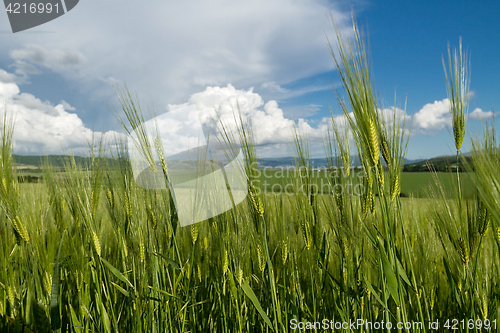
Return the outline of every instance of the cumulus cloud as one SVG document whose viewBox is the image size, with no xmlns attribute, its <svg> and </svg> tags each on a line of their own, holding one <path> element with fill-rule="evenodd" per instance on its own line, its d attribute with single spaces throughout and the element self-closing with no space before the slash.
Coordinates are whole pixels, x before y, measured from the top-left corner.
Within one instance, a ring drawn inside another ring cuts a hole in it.
<svg viewBox="0 0 500 333">
<path fill-rule="evenodd" d="M 19 87 L 14 83 L 8 83 L 0 82 L 0 100 L 5 101 L 7 106 L 7 112 L 12 112 L 15 120 L 14 143 L 14 152 L 20 154 L 32 154 L 36 155 L 47 154 L 61 154 L 63 150 L 67 153 L 69 149 L 77 153 L 85 153 L 92 136 L 92 130 L 85 126 L 77 114 L 68 112 L 74 110 L 67 102 L 63 101 L 59 104 L 53 105 L 48 102 L 44 102 L 32 95 L 27 93 L 21 93 Z M 109 131 L 104 134 L 105 139 L 114 139 L 115 132 Z M 104 133 L 97 132 L 95 134 L 97 138 Z"/>
<path fill-rule="evenodd" d="M 219 116 L 228 129 L 235 130 L 236 124 L 234 116 L 239 110 L 244 118 L 251 121 L 255 137 L 255 143 L 262 148 L 262 153 L 272 156 L 279 154 L 290 155 L 287 151 L 288 145 L 293 139 L 293 127 L 313 141 L 318 142 L 326 130 L 326 119 L 321 120 L 314 126 L 302 118 L 295 121 L 284 116 L 283 111 L 275 100 L 264 102 L 263 98 L 252 89 L 240 90 L 229 84 L 225 87 L 207 87 L 204 91 L 193 94 L 185 104 L 169 105 L 171 111 L 187 105 L 195 105 L 201 122 L 209 123 L 214 119 Z M 0 100 L 6 101 L 8 111 L 12 112 L 15 118 L 14 151 L 19 154 L 60 154 L 71 150 L 78 154 L 84 154 L 92 137 L 92 130 L 85 125 L 70 104 L 63 100 L 59 104 L 54 105 L 47 101 L 43 101 L 31 94 L 21 92 L 17 84 L 0 82 Z M 179 124 L 170 121 L 158 124 L 171 132 Z M 189 133 L 176 133 L 175 141 L 189 140 Z M 113 141 L 116 135 L 122 135 L 110 130 L 104 134 L 105 139 Z M 185 125 L 191 126 L 193 119 Z M 104 133 L 96 132 L 97 137 Z"/>
<path fill-rule="evenodd" d="M 68 103 L 66 101 L 62 100 L 60 104 L 64 107 L 65 110 L 71 111 L 75 111 L 76 109 L 76 108 L 72 106 Z"/>
<path fill-rule="evenodd" d="M 451 115 L 449 111 L 450 102 L 447 98 L 440 101 L 436 101 L 433 103 L 429 103 L 423 106 L 418 112 L 413 115 L 414 121 L 414 125 L 416 129 L 422 132 L 431 133 L 435 132 L 444 128 L 447 126 L 451 126 Z"/>
<path fill-rule="evenodd" d="M 11 98 L 16 95 L 18 95 L 20 91 L 18 86 L 16 84 L 12 83 L 2 83 L 4 82 L 0 83 L 0 98 L 7 100 Z"/>
<path fill-rule="evenodd" d="M 284 153 L 283 149 L 293 140 L 293 131 L 295 127 L 301 133 L 307 135 L 309 139 L 318 141 L 325 132 L 326 127 L 326 119 L 320 121 L 317 126 L 311 126 L 309 122 L 302 118 L 295 121 L 284 116 L 283 110 L 279 107 L 278 102 L 271 100 L 265 103 L 260 95 L 254 92 L 252 88 L 247 90 L 240 90 L 229 84 L 225 87 L 208 87 L 203 91 L 192 95 L 189 99 L 187 103 L 179 105 L 169 105 L 169 109 L 173 110 L 186 105 L 194 104 L 199 112 L 201 123 L 210 125 L 214 119 L 220 119 L 226 128 L 236 133 L 236 129 L 237 123 L 234 116 L 240 111 L 243 118 L 250 121 L 253 128 L 255 143 L 267 151 L 272 150 L 274 154 Z"/>
<path fill-rule="evenodd" d="M 243 119 L 251 121 L 255 142 L 261 151 L 262 156 L 290 155 L 289 146 L 293 139 L 293 129 L 306 136 L 310 143 L 311 150 L 321 153 L 321 140 L 326 135 L 330 117 L 309 121 L 301 117 L 293 119 L 285 115 L 277 101 L 273 100 L 266 101 L 252 89 L 236 89 L 232 84 L 222 87 L 216 86 L 208 87 L 203 91 L 192 94 L 186 103 L 168 105 L 167 110 L 173 110 L 189 105 L 195 105 L 201 123 L 211 124 L 214 119 L 220 119 L 229 130 L 236 132 L 235 114 L 241 113 Z M 6 100 L 9 110 L 13 111 L 16 119 L 15 144 L 15 152 L 23 154 L 61 153 L 61 149 L 83 152 L 88 148 L 88 143 L 92 137 L 92 130 L 85 125 L 76 113 L 76 109 L 64 100 L 55 105 L 47 101 L 43 101 L 31 94 L 21 92 L 17 83 L 0 81 L 0 100 Z M 427 104 L 412 116 L 417 134 L 432 134 L 450 124 L 449 101 L 445 99 Z M 389 125 L 393 122 L 394 116 L 401 121 L 410 122 L 412 117 L 407 115 L 404 110 L 390 107 L 379 111 Z M 470 115 L 472 119 L 483 119 L 491 114 L 476 108 Z M 334 119 L 340 127 L 347 126 L 346 116 L 338 114 Z M 169 121 L 159 125 L 175 131 L 176 123 Z M 176 141 L 188 140 L 188 133 L 176 133 Z M 104 134 L 106 139 L 113 140 L 118 133 L 111 131 Z M 6 72 L 3 81 L 7 81 L 12 77 Z M 310 105 L 313 110 L 320 105 Z M 191 126 L 192 118 L 186 125 Z M 98 136 L 103 133 L 96 132 Z"/>
<path fill-rule="evenodd" d="M 413 116 L 415 129 L 418 134 L 424 134 L 433 135 L 438 131 L 451 126 L 452 117 L 450 111 L 450 102 L 447 98 L 440 101 L 436 101 L 425 105 L 417 112 Z M 468 118 L 472 120 L 482 120 L 491 118 L 495 116 L 494 111 L 484 111 L 480 108 L 476 108 L 468 114 Z M 470 92 L 469 97 L 473 94 Z"/>
<path fill-rule="evenodd" d="M 494 116 L 494 112 L 490 111 L 484 111 L 480 108 L 476 108 L 468 115 L 469 119 L 477 120 L 481 120 L 493 118 Z"/>
<path fill-rule="evenodd" d="M 14 74 L 6 72 L 5 70 L 1 69 L 0 70 L 0 82 L 5 83 L 14 83 L 19 80 L 18 79 Z"/>
</svg>

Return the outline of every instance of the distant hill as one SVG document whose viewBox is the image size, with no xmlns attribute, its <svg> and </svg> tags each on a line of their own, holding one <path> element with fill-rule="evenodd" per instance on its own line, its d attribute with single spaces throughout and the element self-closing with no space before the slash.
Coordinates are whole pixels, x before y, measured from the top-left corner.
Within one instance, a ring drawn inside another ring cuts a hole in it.
<svg viewBox="0 0 500 333">
<path fill-rule="evenodd" d="M 265 167 L 290 167 L 295 165 L 295 157 L 282 157 L 280 158 L 260 158 L 260 166 Z M 311 167 L 316 168 L 325 168 L 329 165 L 326 158 L 312 158 L 310 163 Z M 355 167 L 362 166 L 357 155 L 355 156 L 351 156 L 351 165 Z M 417 163 L 423 161 L 421 158 L 417 160 L 406 160 L 406 164 L 410 164 Z"/>
<path fill-rule="evenodd" d="M 450 166 L 454 168 L 456 164 L 455 156 L 443 156 L 425 160 L 407 160 L 403 171 L 408 172 L 428 172 L 429 170 L 427 165 L 428 163 L 432 165 L 436 171 L 448 171 Z M 68 156 L 64 155 L 32 156 L 14 155 L 13 156 L 19 169 L 40 168 L 47 157 L 49 164 L 55 167 L 63 167 Z M 276 158 L 261 158 L 259 162 L 261 167 L 291 167 L 295 165 L 295 157 L 278 157 Z M 325 158 L 312 158 L 310 163 L 311 167 L 318 168 L 324 168 L 328 166 L 327 159 Z M 75 156 L 75 162 L 79 165 L 83 165 L 89 163 L 89 158 L 85 157 Z M 359 166 L 361 165 L 357 156 L 351 156 L 351 162 L 353 166 Z M 469 162 L 470 160 L 470 156 L 464 156 Z M 462 166 L 460 162 L 459 167 Z M 110 158 L 105 159 L 110 160 Z"/>
<path fill-rule="evenodd" d="M 69 156 L 61 155 L 35 156 L 13 155 L 15 161 L 17 165 L 21 165 L 41 167 L 43 164 L 46 158 L 48 158 L 49 164 L 55 167 L 64 167 L 64 162 Z M 75 156 L 75 163 L 82 164 L 87 158 L 82 157 L 78 156 Z"/>
<path fill-rule="evenodd" d="M 65 155 L 57 155 L 35 156 L 13 155 L 13 157 L 19 170 L 20 169 L 25 169 L 38 168 L 42 167 L 47 158 L 49 165 L 58 168 L 62 168 L 68 160 L 69 156 Z M 90 158 L 88 157 L 74 156 L 75 163 L 78 165 L 85 165 L 90 162 Z M 114 160 L 109 158 L 105 158 L 105 160 Z"/>
<path fill-rule="evenodd" d="M 456 170 L 457 163 L 456 160 L 456 156 L 442 156 L 434 158 L 411 163 L 407 163 L 404 167 L 403 172 L 427 172 L 433 170 L 440 172 L 444 172 L 452 170 Z M 461 157 L 458 164 L 459 170 L 463 171 L 465 170 Z M 469 164 L 471 160 L 470 155 L 465 155 L 464 157 Z M 429 171 L 429 165 L 432 168 Z"/>
</svg>

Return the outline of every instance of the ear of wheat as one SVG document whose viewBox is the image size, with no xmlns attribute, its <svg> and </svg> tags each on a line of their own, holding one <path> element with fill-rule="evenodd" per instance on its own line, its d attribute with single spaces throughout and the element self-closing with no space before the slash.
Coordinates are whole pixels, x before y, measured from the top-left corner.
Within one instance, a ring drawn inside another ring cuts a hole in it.
<svg viewBox="0 0 500 333">
<path fill-rule="evenodd" d="M 499 227 L 495 230 L 494 235 L 495 239 L 499 247 L 500 247 L 500 227 Z"/>
<path fill-rule="evenodd" d="M 392 173 L 390 179 L 390 194 L 391 200 L 392 200 L 398 196 L 399 196 L 400 192 L 400 177 L 399 173 Z"/>
<path fill-rule="evenodd" d="M 387 140 L 387 136 L 383 135 L 381 137 L 381 149 L 382 155 L 387 165 L 390 166 L 391 162 L 391 155 Z"/>
<path fill-rule="evenodd" d="M 200 283 L 202 280 L 202 276 L 201 267 L 198 263 L 197 268 L 197 276 Z"/>
<path fill-rule="evenodd" d="M 19 216 L 15 216 L 15 217 L 11 219 L 12 224 L 15 230 L 16 234 L 18 234 L 21 239 L 28 243 L 30 241 L 30 237 L 28 232 L 24 224 L 20 218 Z"/>
<path fill-rule="evenodd" d="M 195 244 L 198 238 L 198 234 L 199 232 L 198 228 L 199 228 L 198 224 L 193 224 L 191 227 L 191 236 L 193 245 Z"/>
<path fill-rule="evenodd" d="M 282 256 L 282 261 L 283 265 L 285 265 L 287 261 L 288 255 L 288 246 L 286 241 L 284 239 L 282 242 L 281 252 Z"/>
<path fill-rule="evenodd" d="M 384 176 L 384 171 L 382 163 L 382 162 L 379 158 L 379 161 L 377 167 L 377 175 L 378 179 L 377 179 L 379 187 L 381 190 L 382 192 L 384 189 L 384 181 L 385 183 Z"/>
<path fill-rule="evenodd" d="M 127 216 L 131 216 L 132 215 L 130 202 L 130 198 L 127 190 L 126 192 L 125 190 L 124 195 L 124 204 L 125 212 Z"/>
<path fill-rule="evenodd" d="M 248 190 L 250 197 L 250 199 L 255 210 L 261 217 L 264 213 L 264 209 L 262 201 L 255 188 L 252 184 L 248 184 Z"/>
<path fill-rule="evenodd" d="M 452 115 L 452 122 L 455 145 L 457 152 L 460 150 L 465 136 L 468 104 L 469 84 L 469 67 L 467 54 L 463 54 L 462 49 L 462 41 L 460 37 L 459 52 L 457 55 L 457 50 L 454 50 L 453 57 L 449 45 L 448 48 L 448 58 L 449 78 L 446 68 L 444 57 L 442 59 L 447 85 L 448 96 L 450 101 L 450 111 Z"/>
<path fill-rule="evenodd" d="M 483 320 L 486 320 L 488 317 L 488 299 L 485 293 L 484 292 L 481 296 L 479 303 L 480 304 L 480 308 Z"/>
<path fill-rule="evenodd" d="M 259 269 L 261 272 L 264 272 L 266 264 L 266 260 L 264 257 L 264 255 L 261 247 L 259 243 L 256 248 L 257 252 L 257 256 Z"/>
<path fill-rule="evenodd" d="M 150 223 L 154 231 L 155 229 L 156 231 L 158 223 L 157 220 L 150 203 L 147 203 L 146 207 L 147 211 L 148 220 Z"/>
<path fill-rule="evenodd" d="M 370 152 L 373 166 L 377 166 L 379 161 L 380 151 L 380 145 L 378 136 L 377 132 L 377 128 L 373 119 L 368 119 L 368 145 Z"/>
<path fill-rule="evenodd" d="M 483 201 L 479 201 L 478 208 L 478 231 L 480 235 L 484 237 L 485 236 L 487 231 L 490 224 L 490 215 L 487 208 L 485 206 L 482 202 Z"/>
<path fill-rule="evenodd" d="M 92 228 L 91 233 L 92 237 L 92 241 L 94 245 L 95 250 L 99 257 L 100 255 L 101 257 L 101 246 L 99 238 L 96 232 Z"/>
<path fill-rule="evenodd" d="M 303 226 L 303 236 L 306 247 L 309 250 L 311 248 L 313 240 L 312 239 L 310 224 L 308 221 L 305 221 L 302 226 Z"/>
<path fill-rule="evenodd" d="M 460 257 L 462 261 L 465 266 L 468 266 L 469 258 L 469 252 L 468 245 L 462 237 L 461 236 L 458 240 L 458 244 L 459 246 L 458 250 L 459 250 Z"/>
<path fill-rule="evenodd" d="M 114 196 L 112 191 L 111 190 L 107 190 L 106 192 L 106 196 L 108 200 L 108 203 L 111 209 L 115 208 L 114 207 Z"/>
<path fill-rule="evenodd" d="M 208 249 L 208 239 L 209 238 L 205 237 L 203 239 L 203 248 L 206 252 Z"/>
<path fill-rule="evenodd" d="M 224 250 L 223 258 L 222 269 L 223 274 L 227 274 L 226 273 L 229 267 L 229 261 L 228 254 L 227 250 Z"/>
<path fill-rule="evenodd" d="M 238 264 L 235 277 L 237 281 L 240 285 L 243 279 L 243 269 L 242 269 L 240 264 Z"/>
</svg>

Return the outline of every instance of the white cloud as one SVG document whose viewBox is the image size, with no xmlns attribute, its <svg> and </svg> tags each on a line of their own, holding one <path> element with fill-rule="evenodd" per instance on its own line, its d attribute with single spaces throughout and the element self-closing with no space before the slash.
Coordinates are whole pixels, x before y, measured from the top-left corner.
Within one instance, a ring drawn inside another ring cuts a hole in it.
<svg viewBox="0 0 500 333">
<path fill-rule="evenodd" d="M 414 127 L 417 133 L 432 135 L 448 126 L 451 127 L 451 123 L 452 119 L 450 111 L 450 102 L 447 98 L 440 101 L 436 101 L 433 103 L 429 103 L 423 106 L 418 112 L 413 115 L 414 123 Z M 468 118 L 474 120 L 482 120 L 494 117 L 494 112 L 490 111 L 484 111 L 480 108 L 476 108 L 468 114 Z M 473 97 L 473 92 L 468 95 Z"/>
<path fill-rule="evenodd" d="M 169 105 L 169 109 L 173 110 L 189 104 L 194 104 L 199 112 L 202 123 L 210 123 L 219 116 L 226 127 L 236 133 L 236 124 L 234 114 L 238 115 L 238 109 L 244 119 L 250 119 L 254 134 L 255 144 L 262 146 L 267 146 L 266 151 L 273 147 L 271 154 L 283 152 L 284 147 L 293 141 L 293 130 L 295 126 L 299 132 L 307 135 L 309 139 L 318 141 L 321 137 L 325 130 L 325 120 L 321 121 L 318 126 L 313 127 L 305 120 L 301 118 L 296 121 L 285 117 L 282 110 L 276 101 L 272 100 L 265 103 L 261 96 L 253 91 L 253 88 L 246 90 L 239 90 L 229 84 L 225 87 L 207 87 L 205 91 L 194 94 L 189 98 L 188 103 L 180 105 Z"/>
<path fill-rule="evenodd" d="M 0 85 L 0 98 L 8 100 L 9 99 L 16 95 L 20 93 L 19 87 L 14 83 L 5 83 L 1 82 Z M 2 105 L 0 104 L 0 106 L 4 106 Z"/>
<path fill-rule="evenodd" d="M 490 111 L 484 111 L 480 108 L 476 108 L 468 115 L 469 119 L 478 120 L 482 120 L 492 118 L 494 117 L 494 112 Z"/>
<path fill-rule="evenodd" d="M 5 83 L 14 83 L 19 79 L 13 74 L 9 73 L 2 69 L 0 69 L 0 82 Z"/>
<path fill-rule="evenodd" d="M 321 120 L 318 125 L 313 127 L 304 119 L 293 120 L 285 117 L 277 102 L 272 100 L 265 103 L 261 96 L 251 90 L 239 90 L 229 84 L 225 87 L 208 87 L 203 91 L 192 95 L 187 103 L 180 105 L 168 105 L 171 110 L 190 104 L 195 104 L 203 121 L 211 120 L 215 115 L 215 111 L 219 114 L 229 129 L 235 130 L 234 112 L 238 112 L 238 105 L 244 119 L 251 119 L 256 144 L 262 147 L 262 152 L 268 156 L 285 155 L 291 154 L 287 150 L 289 143 L 293 141 L 293 131 L 294 125 L 300 133 L 304 134 L 313 141 L 319 141 L 326 129 L 326 119 Z M 7 111 L 12 112 L 15 118 L 14 151 L 19 154 L 60 154 L 71 150 L 78 154 L 84 154 L 92 137 L 92 130 L 85 126 L 77 114 L 70 112 L 76 109 L 64 100 L 55 106 L 47 101 L 43 101 L 31 94 L 21 92 L 18 86 L 14 83 L 6 83 L 0 82 L 0 100 L 5 100 L 7 105 Z M 104 133 L 105 139 L 114 142 L 114 135 L 121 135 L 113 131 Z M 164 125 L 170 128 L 175 124 L 169 123 Z M 95 135 L 99 137 L 102 133 L 96 131 Z M 183 139 L 182 134 L 178 138 Z"/>
<path fill-rule="evenodd" d="M 0 100 L 5 100 L 7 107 L 7 112 L 12 112 L 15 120 L 14 139 L 14 152 L 20 154 L 32 154 L 36 155 L 47 154 L 61 154 L 63 149 L 67 154 L 71 149 L 76 153 L 85 153 L 92 136 L 92 130 L 84 126 L 82 121 L 77 114 L 67 112 L 75 109 L 66 102 L 62 100 L 60 104 L 54 106 L 48 102 L 43 102 L 31 94 L 21 93 L 19 87 L 13 83 L 6 83 L 0 82 Z M 111 131 L 105 133 L 105 138 L 113 140 L 115 132 Z M 96 136 L 98 137 L 103 133 L 95 132 Z M 2 109 L 0 111 L 4 111 L 1 104 Z"/>
<path fill-rule="evenodd" d="M 61 103 L 65 110 L 71 111 L 75 111 L 76 109 L 76 108 L 72 106 L 68 103 L 66 101 L 62 100 Z"/>
<path fill-rule="evenodd" d="M 451 115 L 449 110 L 450 104 L 449 100 L 447 98 L 440 101 L 436 101 L 433 103 L 429 103 L 423 106 L 418 112 L 413 115 L 414 121 L 414 125 L 417 131 L 424 133 L 432 133 L 439 130 L 451 125 Z"/>
</svg>

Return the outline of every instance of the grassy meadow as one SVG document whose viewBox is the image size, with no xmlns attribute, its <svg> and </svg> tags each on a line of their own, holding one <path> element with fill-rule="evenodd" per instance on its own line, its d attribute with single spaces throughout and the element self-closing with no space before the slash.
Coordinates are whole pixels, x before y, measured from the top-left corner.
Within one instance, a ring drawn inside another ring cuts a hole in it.
<svg viewBox="0 0 500 333">
<path fill-rule="evenodd" d="M 244 201 L 226 212 L 199 223 L 181 228 L 170 190 L 146 190 L 136 186 L 124 142 L 108 144 L 97 139 L 92 142 L 89 158 L 78 164 L 72 156 L 65 157 L 63 170 L 45 163 L 41 169 L 42 183 L 19 183 L 12 152 L 15 123 L 6 111 L 0 121 L 0 331 L 5 332 L 200 332 L 421 332 L 440 331 L 479 332 L 498 331 L 500 290 L 500 153 L 494 130 L 486 125 L 483 137 L 472 140 L 471 162 L 464 163 L 467 173 L 402 173 L 411 128 L 402 114 L 380 115 L 364 43 L 354 20 L 355 35 L 348 39 L 337 30 L 337 48 L 331 50 L 342 85 L 336 96 L 346 119 L 342 124 L 332 117 L 324 143 L 329 171 L 320 175 L 308 166 L 309 155 L 308 142 L 300 132 L 293 135 L 297 170 L 285 176 L 270 174 L 270 189 L 263 186 L 264 177 L 254 165 L 259 162 L 250 125 L 240 121 L 235 138 L 227 134 L 223 140 L 239 142 L 244 154 L 248 195 Z M 467 65 L 461 52 L 450 53 L 445 72 L 448 84 L 457 160 L 462 161 L 461 148 L 466 127 Z M 122 121 L 126 130 L 140 129 L 144 119 L 136 101 L 126 90 L 116 92 L 125 116 Z M 170 174 L 155 136 L 150 140 L 146 134 L 138 139 L 146 158 L 155 152 L 160 158 L 162 175 L 168 184 Z M 351 155 L 359 155 L 363 172 L 351 171 Z M 330 191 L 314 191 L 319 180 L 329 185 Z M 272 190 L 273 185 L 294 185 L 282 191 Z M 348 191 L 354 183 L 360 192 Z"/>
</svg>

